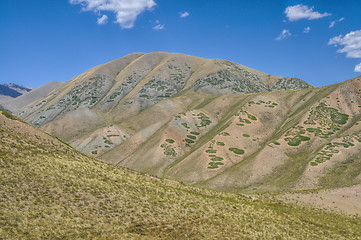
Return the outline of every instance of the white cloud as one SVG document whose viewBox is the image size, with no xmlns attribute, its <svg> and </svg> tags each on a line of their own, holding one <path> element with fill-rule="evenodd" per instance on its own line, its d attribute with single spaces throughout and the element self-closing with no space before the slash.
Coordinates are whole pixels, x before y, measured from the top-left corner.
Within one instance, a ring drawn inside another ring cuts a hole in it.
<svg viewBox="0 0 361 240">
<path fill-rule="evenodd" d="M 179 13 L 180 17 L 181 18 L 185 18 L 189 16 L 190 15 L 186 10 L 185 12 L 181 12 Z"/>
<path fill-rule="evenodd" d="M 346 53 L 346 57 L 351 58 L 361 58 L 361 30 L 357 30 L 359 31 L 354 31 L 349 33 L 344 36 L 340 35 L 330 39 L 328 43 L 329 45 L 340 46 L 345 46 L 337 51 L 337 52 L 342 53 Z"/>
<path fill-rule="evenodd" d="M 128 29 L 134 27 L 134 24 L 138 15 L 147 10 L 151 10 L 156 4 L 153 0 L 69 0 L 71 4 L 80 4 L 82 7 L 82 11 L 92 11 L 99 15 L 102 11 L 114 12 L 116 16 L 116 23 L 120 24 L 121 28 Z"/>
<path fill-rule="evenodd" d="M 353 31 L 349 33 L 348 33 L 344 36 L 340 35 L 332 38 L 329 40 L 328 45 L 333 45 L 336 47 L 338 46 L 343 47 L 337 50 L 338 53 L 346 53 L 346 57 L 349 58 L 361 58 L 361 30 L 356 30 L 358 31 Z M 355 71 L 357 72 L 361 72 L 361 64 L 360 64 L 355 67 Z"/>
<path fill-rule="evenodd" d="M 357 65 L 356 64 L 354 71 L 357 72 L 361 72 L 361 63 Z"/>
<path fill-rule="evenodd" d="M 321 18 L 332 15 L 329 13 L 320 13 L 316 11 L 314 11 L 314 7 L 310 7 L 310 9 L 307 5 L 299 4 L 298 5 L 290 6 L 288 6 L 285 10 L 286 17 L 290 20 L 288 21 L 294 21 L 302 19 L 305 19 L 312 20 Z"/>
<path fill-rule="evenodd" d="M 159 31 L 159 30 L 163 30 L 165 26 L 164 24 L 159 24 L 155 26 L 154 25 L 153 29 Z"/>
<path fill-rule="evenodd" d="M 103 15 L 103 16 L 97 19 L 97 23 L 100 25 L 106 24 L 108 21 L 108 16 L 107 15 Z"/>
<path fill-rule="evenodd" d="M 332 21 L 329 26 L 329 28 L 333 28 L 337 22 L 340 22 L 344 20 L 344 18 L 341 18 L 335 21 Z"/>
<path fill-rule="evenodd" d="M 311 29 L 310 27 L 306 27 L 306 29 L 305 27 L 303 32 L 305 33 L 309 33 Z"/>
<path fill-rule="evenodd" d="M 275 39 L 279 41 L 280 40 L 282 40 L 290 36 L 292 36 L 292 35 L 289 30 L 285 29 L 281 32 L 281 34 Z"/>
</svg>

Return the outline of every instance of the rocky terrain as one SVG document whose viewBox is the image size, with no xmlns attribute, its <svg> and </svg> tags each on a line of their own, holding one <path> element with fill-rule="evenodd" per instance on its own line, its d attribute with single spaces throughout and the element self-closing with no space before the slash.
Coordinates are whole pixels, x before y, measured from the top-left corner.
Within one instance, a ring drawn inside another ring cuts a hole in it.
<svg viewBox="0 0 361 240">
<path fill-rule="evenodd" d="M 272 76 L 225 60 L 210 60 L 178 54 L 158 53 L 136 53 L 96 67 L 74 78 L 57 88 L 45 97 L 17 111 L 17 116 L 74 146 L 79 151 L 108 162 L 160 177 L 172 179 L 191 185 L 232 192 L 256 192 L 346 187 L 361 183 L 361 124 L 361 79 L 357 78 L 337 84 L 320 88 L 316 88 L 297 78 Z"/>
</svg>

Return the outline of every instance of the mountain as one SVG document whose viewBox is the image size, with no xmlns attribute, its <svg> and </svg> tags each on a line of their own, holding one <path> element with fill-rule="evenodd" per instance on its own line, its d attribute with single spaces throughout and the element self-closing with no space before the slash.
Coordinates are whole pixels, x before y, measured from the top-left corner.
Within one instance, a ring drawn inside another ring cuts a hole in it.
<svg viewBox="0 0 361 240">
<path fill-rule="evenodd" d="M 21 93 L 21 95 L 31 91 L 34 88 L 30 87 L 27 87 L 21 86 L 17 84 L 13 83 L 9 83 L 11 84 L 6 84 L 3 86 L 9 87 L 7 88 L 17 91 L 20 95 Z"/>
<path fill-rule="evenodd" d="M 275 77 L 225 60 L 210 60 L 178 54 L 156 53 L 145 54 L 136 53 L 94 68 L 72 79 L 43 98 L 17 112 L 19 117 L 70 144 L 80 151 L 108 162 L 160 177 L 172 179 L 191 185 L 232 192 L 254 192 L 338 188 L 361 184 L 361 111 L 361 77 L 337 84 L 316 89 L 298 78 Z"/>
<path fill-rule="evenodd" d="M 295 78 L 275 77 L 243 66 L 229 61 L 204 59 L 180 54 L 162 53 L 135 53 L 94 68 L 72 79 L 52 94 L 43 99 L 42 103 L 35 103 L 32 107 L 24 109 L 20 116 L 38 127 L 64 116 L 68 113 L 83 109 L 96 109 L 102 112 L 114 115 L 122 114 L 124 110 L 123 105 L 132 105 L 125 108 L 132 112 L 137 113 L 165 99 L 188 93 L 210 94 L 217 95 L 262 92 L 283 89 L 300 89 L 314 87 L 299 79 Z"/>
<path fill-rule="evenodd" d="M 32 88 L 29 88 L 25 87 L 12 83 L 10 84 L 0 84 L 0 95 L 8 96 L 14 98 L 18 97 L 19 96 L 32 90 Z"/>
<path fill-rule="evenodd" d="M 7 85 L 0 84 L 0 95 L 9 97 L 14 98 L 21 95 L 20 93 L 15 90 L 12 89 L 6 86 Z"/>
<path fill-rule="evenodd" d="M 24 107 L 46 96 L 52 91 L 63 84 L 63 82 L 59 82 L 53 81 L 51 82 L 46 84 L 39 87 L 35 89 L 32 89 L 32 91 L 27 92 L 22 95 L 15 98 L 11 98 L 5 101 L 0 101 L 4 107 L 5 106 L 8 109 L 13 112 L 15 112 L 19 109 Z"/>
<path fill-rule="evenodd" d="M 141 174 L 93 159 L 82 154 L 51 136 L 19 120 L 11 114 L 1 111 L 0 119 L 0 239 L 233 239 L 237 238 L 246 239 L 310 239 L 357 239 L 361 235 L 360 218 L 347 216 L 283 203 L 260 195 L 256 197 L 238 194 L 233 194 L 186 186 L 176 182 Z"/>
</svg>

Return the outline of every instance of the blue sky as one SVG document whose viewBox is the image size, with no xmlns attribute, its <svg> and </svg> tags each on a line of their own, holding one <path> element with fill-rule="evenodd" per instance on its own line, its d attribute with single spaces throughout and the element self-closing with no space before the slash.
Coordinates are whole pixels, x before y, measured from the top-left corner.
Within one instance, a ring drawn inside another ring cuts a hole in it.
<svg viewBox="0 0 361 240">
<path fill-rule="evenodd" d="M 251 1 L 235 0 L 48 0 L 0 0 L 0 8 L 3 12 L 0 16 L 0 68 L 1 72 L 0 83 L 8 83 L 12 82 L 28 86 L 37 87 L 51 81 L 65 81 L 93 67 L 134 52 L 151 52 L 158 51 L 182 53 L 207 58 L 217 58 L 230 60 L 273 75 L 282 76 L 298 77 L 316 86 L 323 86 L 343 81 L 361 75 L 361 18 L 361 0 L 299 1 L 255 0 Z"/>
</svg>

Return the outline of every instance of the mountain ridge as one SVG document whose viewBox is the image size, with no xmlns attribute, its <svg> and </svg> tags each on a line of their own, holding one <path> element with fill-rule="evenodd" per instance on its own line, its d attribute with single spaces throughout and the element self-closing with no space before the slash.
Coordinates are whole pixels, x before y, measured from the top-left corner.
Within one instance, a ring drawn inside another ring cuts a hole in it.
<svg viewBox="0 0 361 240">
<path fill-rule="evenodd" d="M 18 116 L 67 142 L 80 151 L 108 162 L 160 177 L 168 178 L 192 185 L 233 192 L 258 192 L 343 187 L 359 184 L 361 180 L 361 170 L 358 166 L 361 137 L 360 131 L 361 83 L 360 77 L 334 85 L 316 88 L 298 79 L 276 77 L 224 60 L 210 60 L 178 54 L 153 53 L 149 54 L 135 53 L 93 68 L 62 85 L 47 96 L 19 111 Z M 342 165 L 343 171 L 337 171 Z M 333 176 L 336 180 L 328 181 Z"/>
<path fill-rule="evenodd" d="M 62 101 L 69 102 L 67 106 L 59 106 L 58 112 L 52 115 L 59 115 L 65 108 L 72 109 L 69 103 L 75 106 L 73 109 L 83 105 L 91 108 L 96 105 L 102 105 L 105 111 L 112 106 L 111 102 L 116 101 L 121 101 L 125 96 L 138 98 L 141 110 L 162 100 L 173 96 L 180 91 L 186 92 L 191 90 L 198 91 L 210 91 L 214 94 L 255 92 L 276 90 L 279 88 L 285 88 L 284 81 L 290 82 L 292 90 L 312 86 L 298 79 L 292 78 L 288 78 L 274 77 L 255 70 L 250 71 L 244 66 L 223 60 L 211 60 L 179 54 L 155 53 L 151 53 L 145 54 L 137 53 L 128 55 L 122 58 L 114 60 L 108 63 L 97 66 L 74 78 L 69 81 L 60 92 L 67 92 L 69 96 L 66 96 Z M 85 81 L 90 78 L 94 86 L 92 86 L 95 92 L 91 97 L 87 96 L 93 94 L 90 92 L 85 93 L 83 99 L 78 99 L 79 102 L 69 99 L 80 89 L 75 89 L 75 85 L 81 88 L 88 87 Z M 32 119 L 25 113 L 21 113 L 23 118 L 27 118 L 34 124 L 39 126 L 50 120 L 54 120 L 55 116 L 51 116 L 41 119 Z M 279 80 L 272 80 L 275 84 L 267 86 L 261 81 L 267 79 L 268 83 L 272 77 Z M 192 64 L 198 70 L 194 72 L 188 64 Z M 62 95 L 58 96 L 54 96 L 53 102 L 59 99 Z M 176 62 L 174 67 L 171 62 Z M 92 98 L 91 102 L 88 98 Z M 226 68 L 226 70 L 219 71 Z"/>
</svg>

